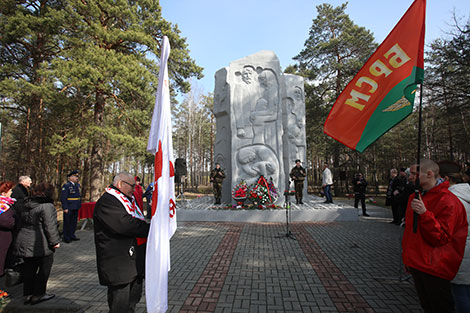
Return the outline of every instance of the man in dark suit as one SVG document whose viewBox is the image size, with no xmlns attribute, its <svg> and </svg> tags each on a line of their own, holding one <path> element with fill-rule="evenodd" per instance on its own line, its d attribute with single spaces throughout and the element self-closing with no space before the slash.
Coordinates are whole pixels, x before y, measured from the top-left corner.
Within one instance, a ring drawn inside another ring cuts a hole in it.
<svg viewBox="0 0 470 313">
<path fill-rule="evenodd" d="M 110 313 L 126 312 L 132 312 L 140 299 L 142 287 L 142 280 L 138 279 L 138 274 L 136 262 L 137 258 L 137 237 L 147 237 L 150 225 L 136 205 L 133 196 L 135 185 L 134 177 L 128 173 L 123 172 L 118 174 L 113 180 L 113 184 L 108 187 L 96 204 L 94 211 L 94 228 L 98 275 L 100 284 L 108 287 L 108 304 L 110 308 Z"/>
</svg>

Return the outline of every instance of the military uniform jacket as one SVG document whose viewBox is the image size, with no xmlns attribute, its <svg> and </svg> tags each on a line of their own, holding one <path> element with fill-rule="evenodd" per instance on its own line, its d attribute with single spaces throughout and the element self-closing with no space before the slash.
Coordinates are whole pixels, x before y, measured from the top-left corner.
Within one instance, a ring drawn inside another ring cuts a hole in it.
<svg viewBox="0 0 470 313">
<path fill-rule="evenodd" d="M 100 285 L 113 286 L 131 283 L 137 277 L 136 260 L 136 237 L 147 237 L 149 231 L 150 225 L 146 222 L 133 217 L 129 214 L 119 200 L 109 193 L 104 193 L 96 204 L 93 217 L 94 223 L 94 232 L 97 262 L 97 266 Z"/>
<path fill-rule="evenodd" d="M 222 169 L 218 170 L 217 169 L 213 169 L 210 174 L 211 182 L 222 183 L 225 177 L 225 175 Z"/>
<path fill-rule="evenodd" d="M 78 184 L 79 183 L 75 184 L 69 181 L 67 183 L 63 185 L 60 196 L 60 202 L 61 200 L 63 210 L 76 210 L 80 209 L 81 203 L 80 189 L 80 185 Z"/>
<path fill-rule="evenodd" d="M 303 182 L 306 176 L 306 174 L 305 170 L 301 165 L 300 167 L 294 166 L 291 171 L 289 175 L 295 182 Z"/>
</svg>

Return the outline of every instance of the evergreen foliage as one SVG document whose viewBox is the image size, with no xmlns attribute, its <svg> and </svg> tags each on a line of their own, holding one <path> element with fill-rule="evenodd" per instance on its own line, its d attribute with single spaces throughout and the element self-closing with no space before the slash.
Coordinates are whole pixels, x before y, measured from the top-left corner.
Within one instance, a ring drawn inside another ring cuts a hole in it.
<svg viewBox="0 0 470 313">
<path fill-rule="evenodd" d="M 294 58 L 298 63 L 288 67 L 287 72 L 296 73 L 305 77 L 307 150 L 309 173 L 309 185 L 320 186 L 321 161 L 331 162 L 335 178 L 335 193 L 350 192 L 350 182 L 357 171 L 365 174 L 370 183 L 370 192 L 378 191 L 379 184 L 386 184 L 390 168 L 406 167 L 417 161 L 417 114 L 414 113 L 383 136 L 361 154 L 346 147 L 325 135 L 322 130 L 324 122 L 337 97 L 377 47 L 371 32 L 354 24 L 345 12 L 348 3 L 336 7 L 326 4 L 317 6 L 317 13 L 302 51 Z M 470 158 L 468 140 L 469 136 L 470 64 L 470 25 L 468 21 L 462 28 L 456 24 L 449 40 L 439 39 L 431 44 L 425 66 L 424 99 L 423 157 L 428 157 L 437 161 L 446 159 L 455 160 L 462 164 Z M 417 96 L 415 109 L 419 100 Z"/>
<path fill-rule="evenodd" d="M 172 50 L 169 62 L 169 70 L 173 91 L 189 92 L 188 77 L 202 78 L 202 69 L 190 58 L 185 38 L 181 37 L 177 27 L 162 18 L 158 0 L 115 1 L 105 0 L 59 0 L 19 1 L 7 0 L 0 3 L 0 48 L 1 52 L 0 94 L 6 118 L 4 132 L 8 133 L 8 148 L 1 158 L 17 161 L 3 168 L 3 175 L 10 177 L 28 174 L 36 181 L 54 178 L 56 184 L 60 185 L 64 179 L 64 173 L 73 168 L 81 169 L 83 176 L 82 181 L 85 189 L 91 189 L 91 199 L 97 199 L 110 178 L 117 171 L 126 169 L 133 172 L 142 172 L 149 158 L 145 152 L 149 126 L 153 108 L 158 78 L 158 59 L 160 55 L 160 42 L 163 35 L 168 36 Z"/>
</svg>

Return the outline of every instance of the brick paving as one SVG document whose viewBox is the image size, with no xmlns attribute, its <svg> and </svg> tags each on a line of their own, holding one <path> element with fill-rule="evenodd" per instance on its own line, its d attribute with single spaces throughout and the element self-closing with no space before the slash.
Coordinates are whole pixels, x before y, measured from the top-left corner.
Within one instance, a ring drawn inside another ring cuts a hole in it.
<svg viewBox="0 0 470 313">
<path fill-rule="evenodd" d="M 211 258 L 200 277 L 187 298 L 180 312 L 183 313 L 187 313 L 196 311 L 203 313 L 214 312 L 223 286 L 230 267 L 232 258 L 239 239 L 242 226 L 240 225 L 229 225 L 229 228 Z"/>
<path fill-rule="evenodd" d="M 313 269 L 325 288 L 329 297 L 338 311 L 339 312 L 353 312 L 364 313 L 375 312 L 373 310 L 353 285 L 342 272 L 321 248 L 319 245 L 308 232 L 307 225 L 295 225 L 293 229 L 298 232 L 297 238 L 300 246 L 312 266 Z"/>
<path fill-rule="evenodd" d="M 171 241 L 171 271 L 169 275 L 169 312 L 248 312 L 252 313 L 267 312 L 422 312 L 413 286 L 400 271 L 399 245 L 402 229 L 389 223 L 390 211 L 377 207 L 368 207 L 369 218 L 361 218 L 357 221 L 348 222 L 316 223 L 312 221 L 291 224 L 291 230 L 296 233 L 297 241 L 284 236 L 286 229 L 284 223 L 227 223 L 191 222 L 179 223 L 177 231 Z M 13 300 L 0 308 L 0 312 L 88 312 L 95 313 L 108 312 L 106 297 L 106 287 L 100 286 L 98 282 L 92 229 L 88 228 L 77 233 L 81 241 L 64 244 L 56 253 L 47 292 L 57 294 L 55 299 L 33 306 L 22 305 L 22 286 L 8 288 Z M 135 312 L 146 312 L 144 295 Z"/>
</svg>

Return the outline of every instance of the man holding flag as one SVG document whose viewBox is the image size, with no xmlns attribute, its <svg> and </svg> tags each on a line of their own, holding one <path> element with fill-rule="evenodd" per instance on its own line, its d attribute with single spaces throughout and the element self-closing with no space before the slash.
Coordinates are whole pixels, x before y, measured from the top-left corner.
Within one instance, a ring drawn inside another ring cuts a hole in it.
<svg viewBox="0 0 470 313">
<path fill-rule="evenodd" d="M 418 197 L 411 195 L 408 201 L 408 206 L 406 210 L 406 222 L 402 245 L 403 262 L 412 275 L 415 286 L 424 312 L 447 313 L 455 312 L 454 303 L 451 291 L 451 281 L 455 276 L 463 258 L 468 229 L 468 224 L 465 209 L 457 197 L 448 190 L 448 183 L 438 181 L 439 167 L 435 162 L 428 159 L 420 160 L 421 165 L 419 171 L 416 164 L 410 167 L 411 176 L 417 177 L 422 190 Z M 414 213 L 419 214 L 419 225 L 416 232 L 413 231 L 413 223 L 409 223 L 413 218 Z"/>
<path fill-rule="evenodd" d="M 142 281 L 137 279 L 138 273 L 136 264 L 137 256 L 137 237 L 147 237 L 149 230 L 149 225 L 145 220 L 144 216 L 136 204 L 133 194 L 135 186 L 134 177 L 128 173 L 123 172 L 116 175 L 112 183 L 96 203 L 93 216 L 97 266 L 100 284 L 108 287 L 108 303 L 111 313 L 132 312 L 141 297 Z"/>
<path fill-rule="evenodd" d="M 174 187 L 174 176 L 171 115 L 168 69 L 167 63 L 170 53 L 170 47 L 168 37 L 163 36 L 160 63 L 159 81 L 147 149 L 150 153 L 155 153 L 155 168 L 154 189 L 152 200 L 151 225 L 147 243 L 146 260 L 146 294 L 147 312 L 152 313 L 166 312 L 168 307 L 168 272 L 170 268 L 170 239 L 176 230 L 176 210 Z"/>
</svg>

